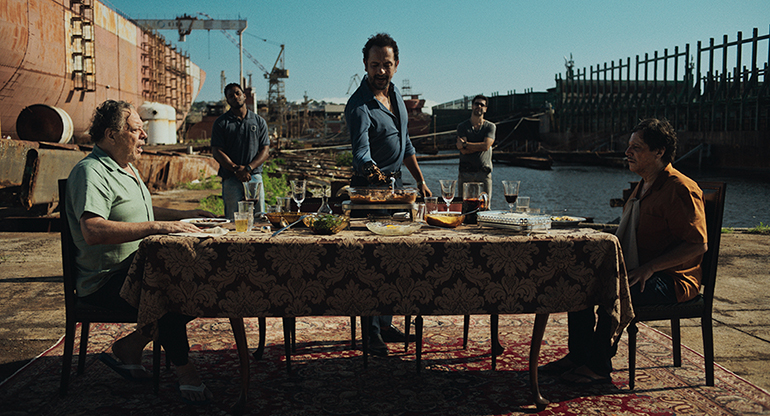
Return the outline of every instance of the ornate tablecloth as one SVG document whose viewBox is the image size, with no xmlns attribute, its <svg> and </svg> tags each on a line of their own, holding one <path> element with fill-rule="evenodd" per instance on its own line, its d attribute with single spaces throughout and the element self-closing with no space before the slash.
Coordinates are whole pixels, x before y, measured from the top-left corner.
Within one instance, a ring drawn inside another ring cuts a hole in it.
<svg viewBox="0 0 770 416">
<path fill-rule="evenodd" d="M 360 221 L 353 221 L 351 229 L 332 236 L 316 236 L 306 229 L 291 229 L 275 237 L 259 232 L 235 233 L 209 238 L 152 235 L 142 241 L 120 295 L 139 308 L 138 323 L 140 328 L 155 321 L 168 311 L 203 317 L 279 317 L 335 315 L 341 316 L 402 315 L 439 315 L 549 313 L 575 311 L 597 304 L 607 308 L 614 320 L 615 335 L 619 335 L 633 317 L 627 279 L 620 246 L 614 235 L 590 229 L 554 230 L 524 234 L 498 229 L 472 227 L 448 230 L 425 227 L 413 235 L 397 237 L 378 236 L 367 230 Z"/>
</svg>

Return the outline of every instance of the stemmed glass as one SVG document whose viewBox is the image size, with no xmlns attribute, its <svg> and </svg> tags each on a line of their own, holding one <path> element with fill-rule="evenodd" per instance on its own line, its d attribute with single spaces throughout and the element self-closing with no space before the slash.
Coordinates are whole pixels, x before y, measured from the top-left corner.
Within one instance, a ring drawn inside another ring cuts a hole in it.
<svg viewBox="0 0 770 416">
<path fill-rule="evenodd" d="M 520 181 L 513 181 L 503 180 L 504 190 L 505 199 L 509 206 L 510 213 L 513 213 L 516 202 L 518 198 L 519 189 L 520 185 Z"/>
<path fill-rule="evenodd" d="M 298 206 L 298 213 L 302 212 L 301 211 L 301 203 L 305 200 L 306 186 L 306 180 L 292 180 L 290 183 L 291 187 L 292 197 L 295 202 Z"/>
<path fill-rule="evenodd" d="M 454 198 L 455 190 L 456 180 L 440 180 L 440 184 L 441 188 L 442 198 L 445 202 L 447 207 L 447 212 L 449 212 L 450 204 Z"/>
</svg>

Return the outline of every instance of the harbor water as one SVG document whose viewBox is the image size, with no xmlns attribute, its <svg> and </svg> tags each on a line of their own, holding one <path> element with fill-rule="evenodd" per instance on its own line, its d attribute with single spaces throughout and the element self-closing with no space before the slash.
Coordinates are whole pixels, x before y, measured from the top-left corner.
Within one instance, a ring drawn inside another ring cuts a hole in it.
<svg viewBox="0 0 770 416">
<path fill-rule="evenodd" d="M 529 196 L 531 200 L 530 206 L 549 213 L 593 218 L 594 223 L 617 223 L 623 208 L 610 206 L 610 199 L 622 198 L 623 190 L 629 188 L 630 184 L 639 180 L 639 176 L 625 169 L 595 166 L 553 166 L 552 170 L 539 170 L 498 164 L 494 165 L 492 174 L 493 182 L 491 209 L 496 210 L 509 209 L 504 198 L 502 180 L 521 180 L 519 196 Z M 742 177 L 702 171 L 681 169 L 683 173 L 698 181 L 725 181 L 727 186 L 723 227 L 748 228 L 763 224 L 770 224 L 770 183 Z M 440 197 L 439 179 L 457 179 L 458 159 L 419 161 L 427 183 L 434 195 Z M 404 168 L 405 185 L 414 186 L 413 179 Z"/>
</svg>

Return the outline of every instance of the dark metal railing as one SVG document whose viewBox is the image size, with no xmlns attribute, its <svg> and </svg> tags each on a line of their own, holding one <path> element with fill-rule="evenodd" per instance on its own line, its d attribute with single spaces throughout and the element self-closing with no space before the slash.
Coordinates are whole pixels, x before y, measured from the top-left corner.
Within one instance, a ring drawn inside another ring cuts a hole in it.
<svg viewBox="0 0 770 416">
<path fill-rule="evenodd" d="M 611 134 L 627 132 L 642 118 L 649 117 L 668 118 L 678 130 L 695 131 L 770 131 L 770 89 L 768 85 L 768 63 L 770 59 L 770 34 L 758 36 L 758 29 L 754 27 L 752 37 L 745 39 L 740 31 L 735 40 L 730 42 L 726 34 L 719 45 L 712 37 L 706 47 L 699 40 L 694 55 L 688 43 L 682 51 L 677 45 L 672 52 L 665 48 L 662 54 L 655 50 L 651 58 L 647 52 L 642 59 L 638 54 L 634 62 L 629 58 L 575 70 L 570 62 L 565 76 L 556 74 L 557 96 L 555 106 L 558 129 L 563 132 L 589 133 L 606 132 Z M 760 46 L 767 46 L 767 56 L 759 57 Z M 744 48 L 751 49 L 750 58 L 744 55 Z"/>
</svg>

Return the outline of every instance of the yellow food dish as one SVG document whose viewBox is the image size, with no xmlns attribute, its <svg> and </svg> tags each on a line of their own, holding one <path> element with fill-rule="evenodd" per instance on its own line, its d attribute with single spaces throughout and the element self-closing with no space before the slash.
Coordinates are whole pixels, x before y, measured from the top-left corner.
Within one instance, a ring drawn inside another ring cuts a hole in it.
<svg viewBox="0 0 770 416">
<path fill-rule="evenodd" d="M 454 228 L 462 224 L 464 219 L 464 215 L 460 213 L 448 213 L 438 213 L 426 214 L 425 217 L 426 222 L 430 225 L 449 228 Z"/>
</svg>

